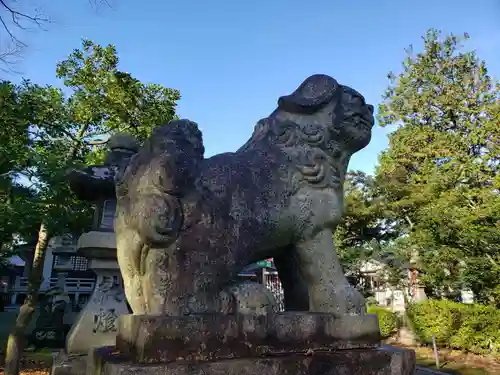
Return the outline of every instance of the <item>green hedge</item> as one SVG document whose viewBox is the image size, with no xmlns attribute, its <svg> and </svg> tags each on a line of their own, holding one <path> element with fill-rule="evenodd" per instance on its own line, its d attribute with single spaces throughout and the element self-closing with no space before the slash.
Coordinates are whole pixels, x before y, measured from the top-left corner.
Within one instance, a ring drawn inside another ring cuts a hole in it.
<svg viewBox="0 0 500 375">
<path fill-rule="evenodd" d="M 374 314 L 378 315 L 379 323 L 382 338 L 387 338 L 391 336 L 396 333 L 399 327 L 399 319 L 397 314 L 385 308 L 377 306 L 371 305 L 367 307 L 367 309 L 369 314 Z"/>
<path fill-rule="evenodd" d="M 423 343 L 431 344 L 434 334 L 438 345 L 467 351 L 479 354 L 500 354 L 500 310 L 493 307 L 476 304 L 467 305 L 447 300 L 430 300 L 411 305 L 408 311 L 408 315 L 412 323 L 413 330 Z"/>
</svg>

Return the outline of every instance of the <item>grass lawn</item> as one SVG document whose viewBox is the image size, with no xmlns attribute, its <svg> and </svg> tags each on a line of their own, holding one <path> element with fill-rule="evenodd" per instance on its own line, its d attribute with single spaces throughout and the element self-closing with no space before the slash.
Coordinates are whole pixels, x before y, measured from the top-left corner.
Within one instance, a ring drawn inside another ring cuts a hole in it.
<svg viewBox="0 0 500 375">
<path fill-rule="evenodd" d="M 462 364 L 454 362 L 449 363 L 445 362 L 443 363 L 441 359 L 440 364 L 440 368 L 437 370 L 447 373 L 457 375 L 494 375 L 499 373 L 490 372 L 482 368 L 473 368 L 465 366 Z M 417 355 L 417 365 L 428 367 L 436 370 L 434 359 L 425 358 Z"/>
<path fill-rule="evenodd" d="M 25 351 L 24 356 L 24 357 L 27 361 L 36 362 L 52 362 L 52 352 L 57 350 L 47 349 L 45 349 L 45 348 L 38 351 Z"/>
<path fill-rule="evenodd" d="M 458 375 L 500 375 L 500 357 L 491 355 L 481 355 L 455 350 L 444 348 L 438 349 L 440 366 L 437 370 L 446 373 Z M 413 349 L 416 353 L 417 361 L 417 365 L 436 370 L 434 356 L 432 348 L 425 346 L 409 346 L 403 345 L 394 341 L 391 341 L 386 343 L 400 348 Z"/>
</svg>

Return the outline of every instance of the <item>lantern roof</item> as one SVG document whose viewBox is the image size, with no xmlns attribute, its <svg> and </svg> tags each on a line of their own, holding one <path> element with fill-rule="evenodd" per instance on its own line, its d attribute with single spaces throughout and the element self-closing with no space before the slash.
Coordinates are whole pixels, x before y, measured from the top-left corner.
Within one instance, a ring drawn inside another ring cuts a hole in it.
<svg viewBox="0 0 500 375">
<path fill-rule="evenodd" d="M 125 163 L 139 150 L 139 142 L 133 137 L 127 134 L 121 133 L 117 133 L 108 139 L 107 144 L 108 148 L 108 152 L 102 165 L 92 165 L 82 169 L 71 169 L 66 176 L 71 189 L 78 199 L 91 202 L 100 202 L 116 198 L 114 182 L 114 176 L 119 166 Z"/>
</svg>

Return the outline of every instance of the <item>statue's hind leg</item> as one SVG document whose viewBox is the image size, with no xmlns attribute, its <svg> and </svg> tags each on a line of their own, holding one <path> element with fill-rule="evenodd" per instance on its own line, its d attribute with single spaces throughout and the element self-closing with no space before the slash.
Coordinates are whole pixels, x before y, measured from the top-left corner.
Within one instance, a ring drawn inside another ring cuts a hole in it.
<svg viewBox="0 0 500 375">
<path fill-rule="evenodd" d="M 301 276 L 308 287 L 309 299 L 309 309 L 313 312 L 327 312 L 340 316 L 348 314 L 364 314 L 366 310 L 363 296 L 353 287 L 348 282 L 344 274 L 333 245 L 333 238 L 331 230 L 326 229 L 316 234 L 312 239 L 298 243 L 296 247 L 299 263 Z"/>
</svg>

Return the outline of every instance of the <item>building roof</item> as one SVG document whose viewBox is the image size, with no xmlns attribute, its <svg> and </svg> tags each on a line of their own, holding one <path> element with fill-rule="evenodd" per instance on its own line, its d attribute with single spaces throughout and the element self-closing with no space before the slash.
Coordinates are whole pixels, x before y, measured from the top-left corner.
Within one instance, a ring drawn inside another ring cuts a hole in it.
<svg viewBox="0 0 500 375">
<path fill-rule="evenodd" d="M 277 271 L 276 270 L 273 259 L 269 257 L 269 259 L 264 260 L 253 263 L 244 268 L 239 274 L 241 276 L 253 276 L 257 274 L 255 273 L 261 270 L 261 269 L 265 269 L 273 271 Z"/>
<path fill-rule="evenodd" d="M 24 265 L 11 264 L 7 263 L 0 263 L 0 275 L 4 276 L 15 275 L 20 275 L 23 273 Z"/>
</svg>

